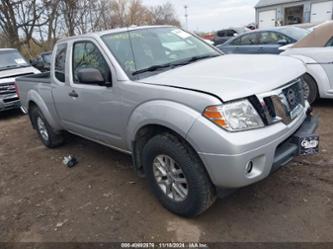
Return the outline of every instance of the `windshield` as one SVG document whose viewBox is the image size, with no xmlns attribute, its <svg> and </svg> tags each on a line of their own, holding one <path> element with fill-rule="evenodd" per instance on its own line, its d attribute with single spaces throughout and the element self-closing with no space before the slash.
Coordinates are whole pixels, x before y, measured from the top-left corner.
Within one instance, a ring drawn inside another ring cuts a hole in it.
<svg viewBox="0 0 333 249">
<path fill-rule="evenodd" d="M 280 28 L 280 31 L 285 34 L 289 36 L 297 41 L 304 38 L 306 36 L 311 32 L 309 31 L 301 28 L 293 27 L 288 27 L 284 28 Z"/>
<path fill-rule="evenodd" d="M 50 64 L 51 62 L 51 58 L 52 54 L 50 53 L 46 54 L 43 54 L 42 56 L 45 63 Z"/>
<path fill-rule="evenodd" d="M 126 71 L 130 78 L 141 73 L 147 76 L 146 73 L 150 74 L 167 70 L 177 65 L 178 66 L 188 64 L 200 59 L 220 55 L 220 53 L 196 37 L 180 29 L 171 27 L 166 27 L 162 28 L 149 28 L 113 34 L 104 35 L 102 39 L 123 68 Z M 187 60 L 187 63 L 183 62 Z"/>
<path fill-rule="evenodd" d="M 6 51 L 0 51 L 0 70 L 8 69 L 13 68 L 29 66 L 29 65 L 27 62 L 17 50 L 8 50 Z"/>
</svg>

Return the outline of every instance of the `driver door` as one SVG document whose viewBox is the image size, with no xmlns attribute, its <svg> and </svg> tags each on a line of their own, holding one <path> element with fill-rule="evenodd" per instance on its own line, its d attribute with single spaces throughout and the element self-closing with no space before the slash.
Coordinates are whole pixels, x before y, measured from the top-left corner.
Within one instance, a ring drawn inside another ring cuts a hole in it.
<svg viewBox="0 0 333 249">
<path fill-rule="evenodd" d="M 112 82 L 111 66 L 103 55 L 101 50 L 95 42 L 90 40 L 74 42 L 72 45 L 71 55 L 68 59 L 70 71 L 68 74 L 68 83 L 65 92 L 60 93 L 66 100 L 57 104 L 57 108 L 65 127 L 71 132 L 102 143 L 120 147 L 122 143 L 120 135 L 119 126 L 117 123 L 120 96 L 116 92 L 114 84 L 110 87 L 94 84 L 85 84 L 79 81 L 78 71 L 83 68 L 94 68 L 99 70 L 103 76 L 105 82 Z"/>
</svg>

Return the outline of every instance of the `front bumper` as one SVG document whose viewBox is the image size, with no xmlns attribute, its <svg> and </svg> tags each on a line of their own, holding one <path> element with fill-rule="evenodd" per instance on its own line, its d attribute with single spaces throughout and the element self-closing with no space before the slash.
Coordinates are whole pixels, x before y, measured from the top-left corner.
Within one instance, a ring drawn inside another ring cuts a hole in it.
<svg viewBox="0 0 333 249">
<path fill-rule="evenodd" d="M 319 122 L 319 117 L 317 116 L 308 116 L 304 122 L 301 126 L 293 136 L 282 143 L 276 149 L 272 167 L 271 172 L 273 172 L 280 168 L 280 167 L 285 165 L 290 161 L 296 156 L 298 155 L 298 150 L 299 150 L 298 146 L 294 143 L 293 138 L 298 137 L 309 135 L 313 135 L 317 128 L 318 128 Z"/>
<path fill-rule="evenodd" d="M 17 109 L 21 107 L 21 104 L 19 99 L 17 95 L 18 94 L 9 94 L 7 95 L 0 95 L 0 112 L 3 111 L 14 109 Z"/>
<path fill-rule="evenodd" d="M 207 122 L 203 119 L 198 120 L 193 126 L 189 132 L 187 138 L 192 145 L 194 146 L 203 162 L 214 185 L 220 188 L 237 188 L 249 185 L 262 180 L 280 167 L 288 163 L 297 153 L 298 147 L 291 142 L 292 137 L 298 133 L 313 134 L 318 126 L 318 118 L 308 116 L 305 110 L 298 118 L 288 125 L 280 123 L 275 124 L 262 129 L 236 133 L 229 133 L 213 124 L 209 121 Z M 247 167 L 250 161 L 253 163 L 252 171 L 248 174 Z"/>
</svg>

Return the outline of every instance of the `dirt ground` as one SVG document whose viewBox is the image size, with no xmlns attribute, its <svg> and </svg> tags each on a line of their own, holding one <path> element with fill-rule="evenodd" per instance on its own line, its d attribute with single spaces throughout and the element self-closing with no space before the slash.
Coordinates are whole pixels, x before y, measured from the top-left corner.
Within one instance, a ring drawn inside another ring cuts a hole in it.
<svg viewBox="0 0 333 249">
<path fill-rule="evenodd" d="M 279 171 L 263 181 L 240 190 L 223 200 L 219 200 L 204 214 L 194 219 L 186 219 L 180 218 L 163 209 L 150 192 L 145 179 L 138 178 L 132 169 L 130 157 L 110 149 L 74 136 L 63 147 L 53 150 L 45 148 L 38 139 L 36 132 L 32 129 L 27 117 L 17 112 L 0 113 L 0 242 L 46 242 L 73 241 L 77 242 L 116 241 L 200 241 L 208 242 L 231 241 L 259 241 L 263 242 L 290 241 L 324 242 L 333 241 L 333 101 L 326 100 L 315 104 L 315 112 L 321 114 L 321 122 L 319 132 L 321 136 L 321 154 L 314 156 L 297 158 Z M 71 169 L 62 164 L 63 156 L 73 154 L 78 158 L 79 164 Z"/>
</svg>

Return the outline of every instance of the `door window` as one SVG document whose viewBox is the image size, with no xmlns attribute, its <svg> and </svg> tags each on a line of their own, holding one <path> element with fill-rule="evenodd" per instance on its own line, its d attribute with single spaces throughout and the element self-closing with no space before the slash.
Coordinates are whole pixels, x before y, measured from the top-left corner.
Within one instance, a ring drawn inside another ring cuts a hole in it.
<svg viewBox="0 0 333 249">
<path fill-rule="evenodd" d="M 73 51 L 73 68 L 72 66 L 73 74 L 73 79 L 74 83 L 79 83 L 78 75 L 78 71 L 83 68 L 94 68 L 99 70 L 102 74 L 106 82 L 111 82 L 111 74 L 110 69 L 107 63 L 102 54 L 95 44 L 89 41 L 85 41 L 83 42 L 78 42 L 74 44 Z"/>
<path fill-rule="evenodd" d="M 228 36 L 226 35 L 226 31 L 222 30 L 223 31 L 218 31 L 217 34 L 217 36 L 222 37 Z"/>
<path fill-rule="evenodd" d="M 231 44 L 231 45 L 235 45 L 236 46 L 240 45 L 241 41 L 241 37 L 239 38 L 238 38 L 232 41 Z"/>
<path fill-rule="evenodd" d="M 256 45 L 257 43 L 257 33 L 251 33 L 249 34 L 243 35 L 240 39 L 240 45 Z"/>
<path fill-rule="evenodd" d="M 228 37 L 232 37 L 237 33 L 233 30 L 229 30 L 228 29 L 227 34 Z"/>
<path fill-rule="evenodd" d="M 278 41 L 283 39 L 282 36 L 275 32 L 261 32 L 259 35 L 259 44 L 263 45 L 274 44 L 278 44 Z"/>
<path fill-rule="evenodd" d="M 61 44 L 57 46 L 55 61 L 55 78 L 61 82 L 65 82 L 65 70 L 66 60 L 67 44 Z"/>
</svg>

